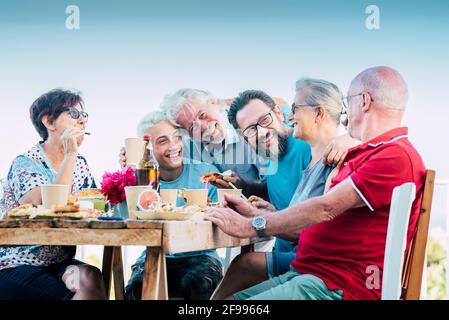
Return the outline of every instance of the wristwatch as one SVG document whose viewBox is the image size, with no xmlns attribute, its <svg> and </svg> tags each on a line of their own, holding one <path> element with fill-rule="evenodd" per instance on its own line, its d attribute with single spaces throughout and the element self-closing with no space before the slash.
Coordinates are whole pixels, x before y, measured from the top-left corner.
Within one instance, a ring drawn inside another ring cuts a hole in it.
<svg viewBox="0 0 449 320">
<path fill-rule="evenodd" d="M 259 238 L 260 237 L 267 237 L 267 235 L 265 231 L 266 227 L 266 219 L 262 216 L 257 216 L 252 219 L 252 226 L 255 230 Z"/>
</svg>

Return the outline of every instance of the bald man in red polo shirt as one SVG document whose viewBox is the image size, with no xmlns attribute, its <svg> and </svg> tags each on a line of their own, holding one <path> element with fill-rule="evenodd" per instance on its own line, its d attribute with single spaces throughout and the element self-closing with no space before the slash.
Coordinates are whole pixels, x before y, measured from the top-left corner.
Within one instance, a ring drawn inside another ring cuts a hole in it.
<svg viewBox="0 0 449 320">
<path fill-rule="evenodd" d="M 361 145 L 350 149 L 338 174 L 333 180 L 329 191 L 324 195 L 275 213 L 269 213 L 255 209 L 238 197 L 226 196 L 226 208 L 211 209 L 206 215 L 206 219 L 210 220 L 226 233 L 239 237 L 249 237 L 278 234 L 295 231 L 300 233 L 296 260 L 292 262 L 291 270 L 285 274 L 234 294 L 228 299 L 256 299 L 263 300 L 286 299 L 380 299 L 385 246 L 392 192 L 395 187 L 407 182 L 415 182 L 417 193 L 412 207 L 407 237 L 407 248 L 415 229 L 420 206 L 425 175 L 425 169 L 422 159 L 408 139 L 408 130 L 401 123 L 408 96 L 406 83 L 397 71 L 388 67 L 374 67 L 361 72 L 351 83 L 347 98 L 348 132 L 354 138 L 362 141 Z"/>
</svg>

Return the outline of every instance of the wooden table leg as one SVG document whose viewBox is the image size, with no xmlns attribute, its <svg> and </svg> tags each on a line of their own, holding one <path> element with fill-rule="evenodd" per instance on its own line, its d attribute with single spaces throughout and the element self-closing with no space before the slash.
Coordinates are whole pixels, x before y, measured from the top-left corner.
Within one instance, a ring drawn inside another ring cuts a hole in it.
<svg viewBox="0 0 449 320">
<path fill-rule="evenodd" d="M 113 247 L 109 246 L 104 246 L 103 254 L 102 269 L 102 273 L 106 291 L 107 296 L 108 300 L 110 296 L 111 278 L 112 265 L 113 251 Z"/>
<path fill-rule="evenodd" d="M 125 296 L 124 283 L 124 274 L 123 269 L 122 254 L 121 247 L 113 247 L 113 248 L 112 271 L 114 279 L 114 284 L 115 300 L 124 300 Z"/>
<path fill-rule="evenodd" d="M 241 254 L 249 253 L 250 252 L 254 252 L 254 244 L 249 244 L 251 245 L 242 246 L 241 249 Z"/>
<path fill-rule="evenodd" d="M 110 297 L 111 281 L 112 280 L 111 273 L 114 278 L 114 284 L 115 300 L 124 300 L 124 279 L 122 258 L 121 251 L 121 247 L 105 246 L 103 254 L 102 272 L 108 299 Z"/>
<path fill-rule="evenodd" d="M 142 300 L 157 300 L 168 299 L 167 279 L 166 272 L 166 267 L 165 256 L 162 251 L 162 247 L 147 247 L 143 281 L 142 290 Z"/>
<path fill-rule="evenodd" d="M 162 254 L 161 261 L 160 271 L 159 286 L 159 295 L 158 300 L 168 300 L 168 291 L 167 274 L 166 263 L 166 259 L 164 254 Z"/>
</svg>

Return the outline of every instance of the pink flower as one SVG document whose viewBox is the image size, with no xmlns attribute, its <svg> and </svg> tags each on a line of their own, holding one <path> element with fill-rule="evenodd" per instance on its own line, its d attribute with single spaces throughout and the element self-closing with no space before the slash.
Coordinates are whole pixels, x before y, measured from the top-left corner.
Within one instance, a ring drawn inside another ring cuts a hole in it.
<svg viewBox="0 0 449 320">
<path fill-rule="evenodd" d="M 128 167 L 114 173 L 105 172 L 102 178 L 101 187 L 101 191 L 107 198 L 111 205 L 115 205 L 122 202 L 126 201 L 125 188 L 127 186 L 136 186 L 136 180 L 135 171 L 132 167 Z"/>
</svg>

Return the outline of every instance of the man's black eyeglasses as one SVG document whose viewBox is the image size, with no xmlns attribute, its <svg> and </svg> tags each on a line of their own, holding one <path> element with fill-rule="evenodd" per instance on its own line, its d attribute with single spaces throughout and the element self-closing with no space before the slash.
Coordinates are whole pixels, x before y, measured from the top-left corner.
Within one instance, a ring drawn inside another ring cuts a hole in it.
<svg viewBox="0 0 449 320">
<path fill-rule="evenodd" d="M 255 125 L 252 125 L 248 127 L 243 131 L 243 135 L 247 138 L 251 138 L 257 135 L 258 130 L 257 127 L 259 126 L 265 128 L 272 124 L 273 120 L 272 111 L 269 112 L 269 113 L 261 117 Z"/>
</svg>

